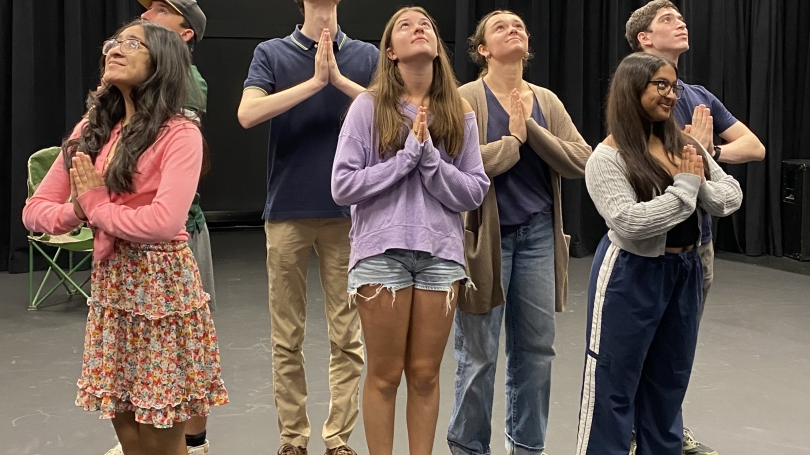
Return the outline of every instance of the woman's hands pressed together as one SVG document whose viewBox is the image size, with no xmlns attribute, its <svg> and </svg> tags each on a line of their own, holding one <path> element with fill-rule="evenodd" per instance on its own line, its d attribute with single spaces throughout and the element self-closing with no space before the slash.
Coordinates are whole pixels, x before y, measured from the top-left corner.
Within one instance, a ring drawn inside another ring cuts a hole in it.
<svg viewBox="0 0 810 455">
<path fill-rule="evenodd" d="M 414 120 L 412 131 L 419 144 L 423 143 L 428 139 L 429 135 L 427 124 L 427 116 L 426 112 L 427 108 L 420 106 L 417 114 Z"/>
<path fill-rule="evenodd" d="M 101 175 L 95 168 L 89 156 L 83 153 L 79 152 L 72 159 L 72 165 L 70 173 L 71 199 L 73 203 L 74 211 L 79 219 L 86 220 L 86 216 L 78 202 L 78 197 L 86 192 L 96 188 L 104 186 L 104 181 Z"/>
</svg>

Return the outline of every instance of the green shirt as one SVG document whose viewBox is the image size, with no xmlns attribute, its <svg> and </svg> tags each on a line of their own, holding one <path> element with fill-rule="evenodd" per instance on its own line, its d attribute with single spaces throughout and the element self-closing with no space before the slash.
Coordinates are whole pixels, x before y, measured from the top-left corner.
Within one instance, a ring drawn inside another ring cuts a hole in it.
<svg viewBox="0 0 810 455">
<path fill-rule="evenodd" d="M 207 105 L 207 94 L 208 90 L 207 83 L 203 78 L 195 65 L 191 65 L 191 73 L 188 82 L 188 101 L 184 109 L 192 111 L 200 118 L 205 114 Z M 186 229 L 189 234 L 201 231 L 206 222 L 203 212 L 199 204 L 200 195 L 196 194 L 189 210 L 189 214 L 186 225 Z"/>
<path fill-rule="evenodd" d="M 208 89 L 207 82 L 203 78 L 195 65 L 191 65 L 191 73 L 188 82 L 188 101 L 185 108 L 194 112 L 201 117 L 205 114 L 207 106 L 207 97 Z"/>
</svg>

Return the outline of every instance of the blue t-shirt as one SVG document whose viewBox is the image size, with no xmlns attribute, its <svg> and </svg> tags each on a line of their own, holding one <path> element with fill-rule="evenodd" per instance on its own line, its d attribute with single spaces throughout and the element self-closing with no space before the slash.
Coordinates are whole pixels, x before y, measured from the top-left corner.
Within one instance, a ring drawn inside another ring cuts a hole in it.
<svg viewBox="0 0 810 455">
<path fill-rule="evenodd" d="M 698 105 L 703 104 L 708 107 L 713 118 L 713 129 L 715 134 L 719 134 L 725 131 L 732 126 L 738 121 L 713 94 L 704 87 L 699 85 L 689 85 L 680 80 L 677 82 L 685 87 L 681 98 L 676 102 L 674 114 L 676 121 L 683 127 L 691 123 L 694 109 Z M 705 214 L 702 221 L 702 234 L 701 243 L 704 244 L 712 241 L 712 219 L 710 215 Z M 709 154 L 713 154 L 713 150 L 709 150 Z"/>
<path fill-rule="evenodd" d="M 262 219 L 336 218 L 349 216 L 349 207 L 340 207 L 333 200 L 330 186 L 332 169 L 342 118 L 353 100 L 330 84 L 314 95 L 271 120 L 267 168 L 267 196 Z M 244 88 L 258 88 L 268 94 L 279 92 L 313 78 L 317 43 L 304 35 L 299 24 L 291 35 L 262 42 L 255 50 Z M 379 52 L 374 45 L 352 39 L 339 30 L 333 41 L 334 54 L 342 75 L 364 87 L 368 86 L 376 69 Z"/>
<path fill-rule="evenodd" d="M 516 231 L 523 225 L 529 222 L 540 213 L 551 213 L 553 206 L 549 182 L 550 174 L 548 165 L 527 143 L 519 149 L 520 160 L 506 172 L 495 177 L 493 183 L 497 189 L 496 195 L 502 237 Z M 488 116 L 487 123 L 487 143 L 494 142 L 510 135 L 509 124 L 509 115 L 485 83 Z M 547 122 L 535 97 L 531 117 L 541 126 L 547 128 Z"/>
</svg>

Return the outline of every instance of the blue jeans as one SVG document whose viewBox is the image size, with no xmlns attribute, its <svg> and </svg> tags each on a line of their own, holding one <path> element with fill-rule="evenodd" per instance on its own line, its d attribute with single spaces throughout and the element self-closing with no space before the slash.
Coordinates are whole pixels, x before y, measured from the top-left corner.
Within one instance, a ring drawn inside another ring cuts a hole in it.
<svg viewBox="0 0 810 455">
<path fill-rule="evenodd" d="M 490 444 L 494 383 L 501 325 L 505 313 L 507 367 L 506 372 L 506 414 L 505 429 L 507 454 L 537 454 L 543 451 L 548 418 L 552 360 L 555 355 L 553 347 L 555 332 L 555 292 L 553 222 L 551 214 L 544 212 L 514 233 L 501 238 L 503 283 L 506 294 L 506 303 L 484 314 L 472 314 L 457 310 L 454 322 L 455 330 L 455 356 L 458 363 L 455 387 L 455 400 L 447 437 L 451 452 L 457 455 L 491 454 Z"/>
</svg>

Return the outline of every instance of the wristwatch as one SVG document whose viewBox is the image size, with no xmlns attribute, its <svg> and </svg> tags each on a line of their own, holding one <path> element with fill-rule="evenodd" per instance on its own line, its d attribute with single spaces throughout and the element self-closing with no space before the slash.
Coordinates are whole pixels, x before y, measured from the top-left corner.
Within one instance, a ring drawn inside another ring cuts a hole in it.
<svg viewBox="0 0 810 455">
<path fill-rule="evenodd" d="M 719 162 L 719 158 L 721 154 L 721 147 L 717 145 L 716 144 L 713 148 L 714 152 L 713 159 L 717 162 Z"/>
</svg>

